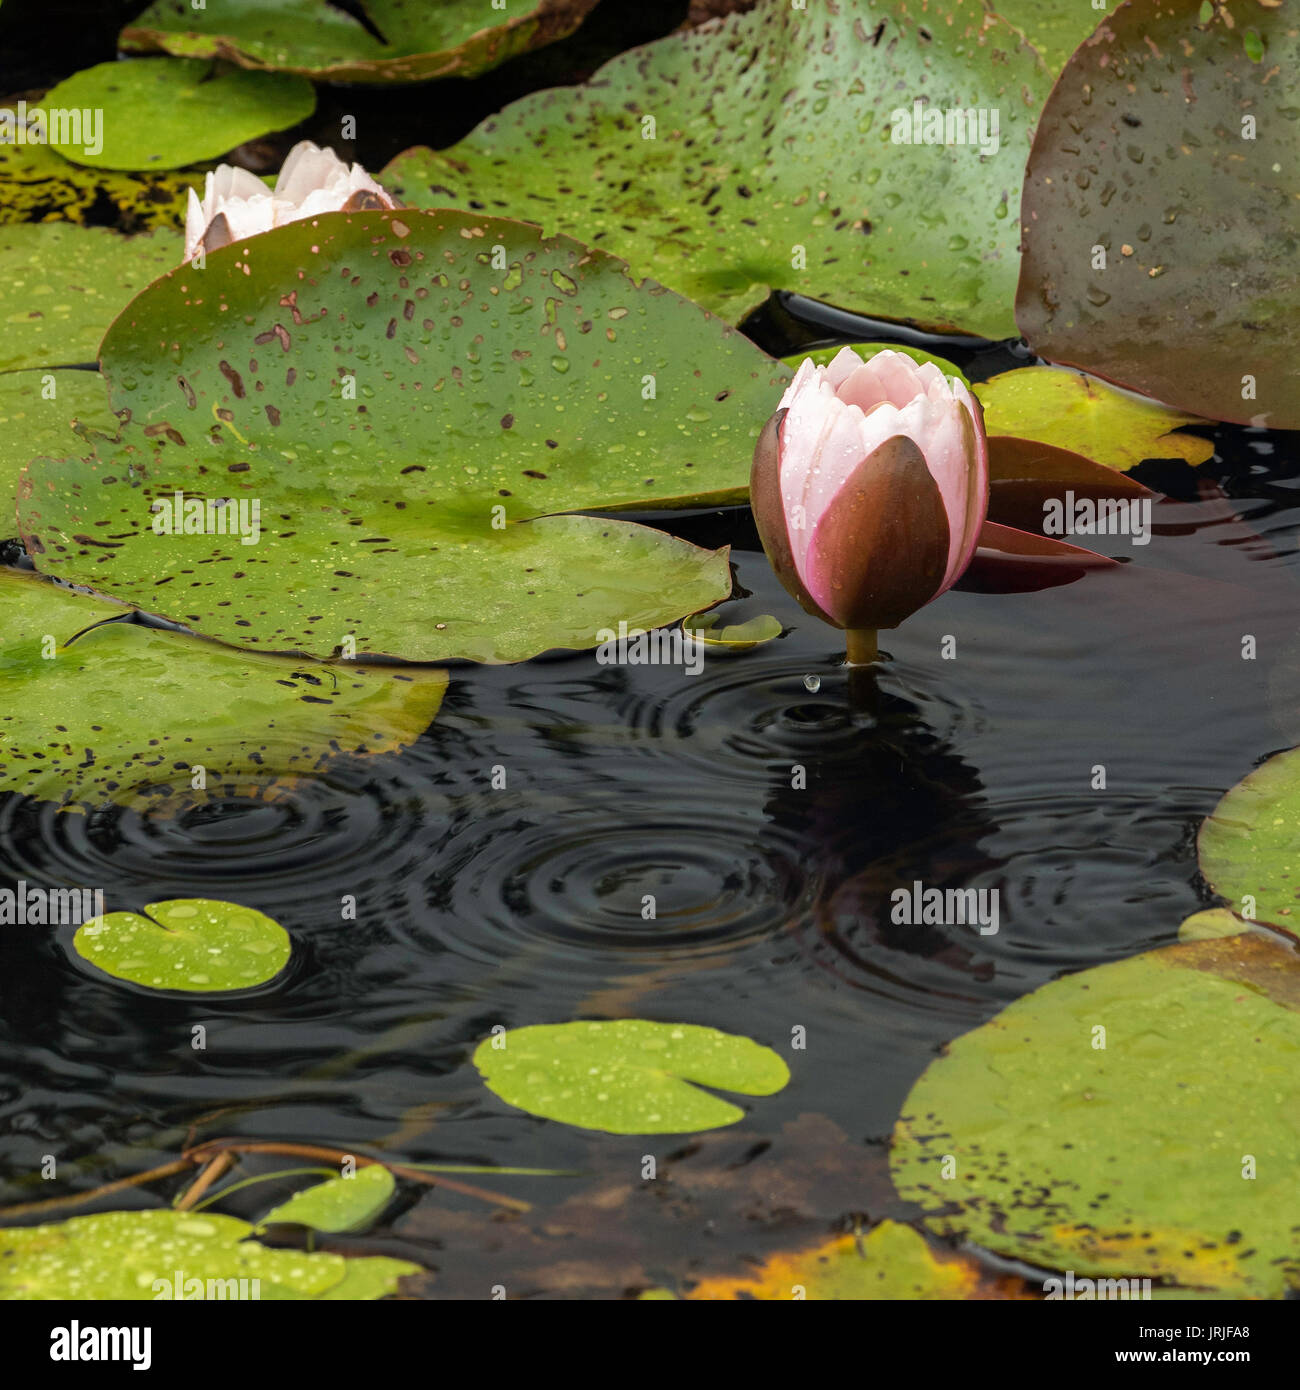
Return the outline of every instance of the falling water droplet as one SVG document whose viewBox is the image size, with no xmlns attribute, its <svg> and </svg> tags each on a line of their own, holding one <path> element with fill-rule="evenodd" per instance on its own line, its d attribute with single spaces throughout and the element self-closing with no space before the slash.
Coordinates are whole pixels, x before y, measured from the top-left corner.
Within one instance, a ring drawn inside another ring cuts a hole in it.
<svg viewBox="0 0 1300 1390">
<path fill-rule="evenodd" d="M 821 682 L 820 676 L 813 674 L 803 676 L 803 684 L 806 690 L 811 693 L 816 693 L 820 690 Z"/>
</svg>

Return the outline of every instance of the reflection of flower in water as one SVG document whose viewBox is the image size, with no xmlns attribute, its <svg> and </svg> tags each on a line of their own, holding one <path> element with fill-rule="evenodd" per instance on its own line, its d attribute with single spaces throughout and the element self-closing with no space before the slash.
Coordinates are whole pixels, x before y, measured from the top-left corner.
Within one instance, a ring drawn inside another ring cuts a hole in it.
<svg viewBox="0 0 1300 1390">
<path fill-rule="evenodd" d="M 244 169 L 224 164 L 206 175 L 203 201 L 190 189 L 187 208 L 185 261 L 189 261 L 201 249 L 206 252 L 295 221 L 330 212 L 397 207 L 396 201 L 358 164 L 347 165 L 330 149 L 322 149 L 310 141 L 301 141 L 287 155 L 272 193 L 257 176 Z"/>
</svg>

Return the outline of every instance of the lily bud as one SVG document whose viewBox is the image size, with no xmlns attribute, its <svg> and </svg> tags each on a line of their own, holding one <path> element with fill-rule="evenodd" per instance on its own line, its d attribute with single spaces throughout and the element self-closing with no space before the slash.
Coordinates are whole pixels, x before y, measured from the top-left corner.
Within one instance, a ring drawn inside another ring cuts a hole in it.
<svg viewBox="0 0 1300 1390">
<path fill-rule="evenodd" d="M 961 381 L 895 351 L 882 351 L 866 362 L 847 347 L 825 368 L 805 360 L 757 442 L 751 477 L 751 504 L 764 549 L 784 587 L 808 612 L 852 633 L 894 627 L 946 590 L 961 576 L 974 554 L 988 505 L 989 465 L 981 408 Z"/>
<path fill-rule="evenodd" d="M 200 201 L 192 188 L 188 194 L 185 262 L 200 250 L 209 251 L 295 221 L 328 212 L 382 208 L 391 209 L 400 205 L 358 163 L 349 166 L 330 149 L 323 149 L 308 140 L 297 143 L 286 157 L 273 192 L 251 172 L 228 164 L 206 174 L 204 199 Z"/>
</svg>

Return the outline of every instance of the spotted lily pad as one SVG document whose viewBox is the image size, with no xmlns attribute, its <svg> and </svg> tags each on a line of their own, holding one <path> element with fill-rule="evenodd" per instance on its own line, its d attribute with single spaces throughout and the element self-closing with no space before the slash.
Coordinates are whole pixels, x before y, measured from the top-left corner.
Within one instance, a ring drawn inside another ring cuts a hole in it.
<svg viewBox="0 0 1300 1390">
<path fill-rule="evenodd" d="M 397 157 L 383 177 L 408 204 L 431 207 L 472 205 L 578 235 L 736 323 L 777 288 L 939 329 L 958 327 L 995 338 L 1012 334 L 1019 237 L 1016 213 L 1030 129 L 1051 82 L 1045 66 L 1016 30 L 971 0 L 953 0 L 940 20 L 905 0 L 877 0 L 869 6 L 766 4 L 697 30 L 678 32 L 612 60 L 583 87 L 538 92 L 512 104 L 444 154 L 417 148 Z M 998 112 L 997 153 L 989 124 L 984 144 L 953 112 Z M 937 116 L 946 144 L 927 143 L 926 110 Z"/>
<path fill-rule="evenodd" d="M 126 237 L 106 229 L 57 223 L 0 227 L 0 372 L 21 368 L 83 364 L 95 361 L 103 334 L 116 315 L 145 285 L 178 263 L 184 251 L 180 234 L 162 230 Z"/>
<path fill-rule="evenodd" d="M 180 807 L 215 796 L 245 794 L 269 795 L 291 788 L 294 778 L 315 775 L 337 756 L 393 752 L 415 741 L 437 712 L 448 678 L 442 670 L 373 668 L 350 661 L 330 665 L 258 655 L 117 619 L 132 616 L 124 607 L 69 591 L 38 577 L 0 568 L 0 789 L 69 806 L 160 803 Z"/>
<path fill-rule="evenodd" d="M 571 512 L 744 500 L 754 440 L 791 374 L 730 328 L 653 282 L 634 282 L 621 262 L 562 237 L 545 241 L 534 226 L 464 213 L 335 213 L 254 237 L 208 255 L 206 268 L 180 267 L 139 296 L 106 337 L 101 358 L 116 409 L 131 412 L 120 443 L 84 458 L 34 462 L 25 481 L 19 523 L 40 569 L 79 582 L 227 642 L 329 656 L 347 637 L 357 652 L 418 659 L 522 660 L 548 648 L 596 646 L 602 628 L 655 628 L 716 603 L 731 591 L 726 552 L 707 551 L 644 526 Z M 255 545 L 238 535 L 157 533 L 152 506 L 168 507 L 181 498 L 258 501 L 262 522 Z"/>
<path fill-rule="evenodd" d="M 1020 328 L 1038 355 L 1096 373 L 1181 409 L 1226 420 L 1285 428 L 1300 428 L 1300 285 L 1294 272 L 1300 233 L 1300 169 L 1295 158 L 1300 110 L 1285 75 L 1300 67 L 1300 28 L 1287 8 L 1246 7 L 1267 48 L 1267 60 L 1253 61 L 1226 6 L 1212 6 L 1202 19 L 1201 0 L 1136 0 L 1116 9 L 1068 62 L 1039 120 L 1026 173 L 1021 215 L 1025 247 L 1015 310 Z"/>
<path fill-rule="evenodd" d="M 281 1223 L 302 1225 L 321 1232 L 331 1233 L 355 1230 L 371 1222 L 390 1201 L 395 1189 L 395 1181 L 390 1171 L 380 1163 L 363 1166 L 352 1176 L 331 1179 L 298 1192 L 266 1214 L 259 1223 L 260 1227 Z"/>
<path fill-rule="evenodd" d="M 1087 0 L 983 0 L 985 7 L 1020 29 L 1043 58 L 1053 73 L 1059 73 L 1075 49 L 1091 35 L 1099 21 L 1105 20 L 1105 8 L 1114 8 L 1104 0 L 1102 9 Z"/>
<path fill-rule="evenodd" d="M 60 1224 L 0 1229 L 0 1300 L 168 1300 L 305 1299 L 328 1298 L 347 1281 L 351 1298 L 375 1298 L 396 1292 L 400 1277 L 421 1272 L 418 1266 L 385 1258 L 346 1259 L 334 1253 L 271 1249 L 249 1239 L 254 1229 L 246 1222 L 223 1215 L 160 1210 L 109 1212 L 74 1218 Z"/>
<path fill-rule="evenodd" d="M 677 1133 L 717 1128 L 744 1117 L 743 1109 L 700 1088 L 704 1086 L 756 1096 L 771 1095 L 788 1084 L 789 1069 L 777 1053 L 749 1039 L 702 1026 L 621 1019 L 523 1027 L 483 1040 L 472 1058 L 489 1089 L 508 1104 L 533 1114 L 584 1128 L 622 1134 Z"/>
<path fill-rule="evenodd" d="M 1258 921 L 1273 923 L 1296 933 L 1300 926 L 1300 749 L 1293 749 L 1272 757 L 1226 794 L 1199 831 L 1198 850 L 1201 870 L 1215 892 L 1226 898 L 1232 911 Z"/>
<path fill-rule="evenodd" d="M 1261 933 L 1183 943 L 1056 980 L 1012 1004 L 987 1024 L 955 1040 L 912 1088 L 893 1135 L 892 1171 L 899 1193 L 929 1211 L 928 1226 L 1041 1267 L 1090 1276 L 1150 1277 L 1183 1288 L 1215 1289 L 1224 1297 L 1279 1297 L 1300 1285 L 1300 1186 L 1296 1181 L 1296 1155 L 1300 1150 L 1300 957 Z"/>
<path fill-rule="evenodd" d="M 930 1301 L 1027 1296 L 1021 1281 L 993 1278 L 971 1258 L 950 1253 L 938 1254 L 912 1227 L 893 1221 L 883 1221 L 862 1237 L 841 1236 L 811 1248 L 769 1256 L 755 1272 L 735 1277 L 721 1276 L 702 1279 L 687 1296 L 696 1300 L 891 1300 Z"/>
<path fill-rule="evenodd" d="M 271 918 L 240 904 L 200 899 L 178 899 L 148 904 L 143 913 L 115 912 L 96 917 L 77 928 L 73 948 L 88 962 L 114 977 L 156 989 L 212 992 L 253 987 L 273 979 L 287 964 L 291 950 L 288 933 Z"/>
<path fill-rule="evenodd" d="M 204 60 L 161 57 L 137 61 L 103 63 L 74 74 L 47 92 L 39 107 L 45 113 L 50 146 L 74 163 L 116 170 L 165 170 L 215 158 L 251 139 L 298 124 L 312 114 L 316 96 L 310 81 L 296 76 L 225 69 Z M 65 115 L 57 126 L 51 113 L 98 113 L 89 130 L 81 123 L 71 128 Z"/>
<path fill-rule="evenodd" d="M 0 537 L 18 533 L 13 504 L 22 470 L 35 454 L 59 454 L 80 446 L 91 432 L 114 436 L 118 424 L 109 407 L 106 383 L 97 372 L 67 370 L 48 372 L 32 370 L 0 374 L 0 506 L 3 510 Z"/>
<path fill-rule="evenodd" d="M 482 0 L 446 0 L 412 4 L 405 0 L 360 0 L 367 23 L 328 0 L 208 0 L 198 9 L 188 0 L 157 0 L 121 34 L 120 46 L 127 51 L 163 50 L 172 54 L 228 58 L 247 68 L 268 68 L 342 82 L 387 83 L 417 82 L 445 76 L 472 76 L 573 32 L 597 0 L 509 0 L 508 6 L 488 5 Z"/>
</svg>

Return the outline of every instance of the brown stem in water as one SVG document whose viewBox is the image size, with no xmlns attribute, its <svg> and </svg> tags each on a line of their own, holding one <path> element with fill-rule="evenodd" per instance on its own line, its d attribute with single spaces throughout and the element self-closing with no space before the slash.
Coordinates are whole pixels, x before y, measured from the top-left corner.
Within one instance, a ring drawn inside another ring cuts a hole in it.
<svg viewBox="0 0 1300 1390">
<path fill-rule="evenodd" d="M 222 1151 L 201 1171 L 193 1184 L 186 1190 L 175 1204 L 175 1209 L 181 1211 L 189 1210 L 199 1201 L 212 1185 L 237 1163 L 235 1156 L 231 1151 Z"/>
<path fill-rule="evenodd" d="M 848 662 L 851 666 L 868 665 L 875 662 L 878 658 L 877 631 L 873 629 L 848 629 L 846 633 Z"/>
<path fill-rule="evenodd" d="M 195 1161 L 188 1155 L 154 1169 L 106 1184 L 88 1192 L 30 1202 L 0 1209 L 0 1219 L 83 1205 L 109 1195 L 171 1176 L 191 1168 Z"/>
</svg>

